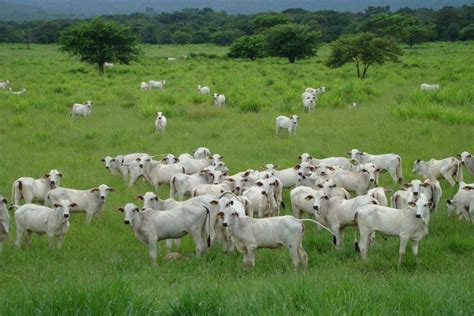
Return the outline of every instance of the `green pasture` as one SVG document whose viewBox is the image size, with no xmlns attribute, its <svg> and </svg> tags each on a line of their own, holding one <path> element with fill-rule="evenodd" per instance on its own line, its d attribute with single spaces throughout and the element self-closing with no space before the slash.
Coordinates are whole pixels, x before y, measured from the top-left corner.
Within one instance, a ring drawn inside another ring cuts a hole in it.
<svg viewBox="0 0 474 316">
<path fill-rule="evenodd" d="M 99 160 L 104 156 L 136 152 L 181 154 L 203 145 L 222 155 L 232 173 L 274 162 L 283 168 L 295 165 L 299 154 L 307 152 L 316 157 L 341 156 L 354 147 L 372 153 L 396 152 L 402 156 L 405 180 L 417 178 L 411 171 L 415 159 L 446 158 L 466 150 L 474 152 L 474 42 L 425 44 L 405 49 L 400 63 L 371 67 L 365 81 L 357 80 L 353 64 L 334 70 L 324 66 L 330 47 L 322 47 L 317 56 L 291 65 L 284 59 L 269 58 L 251 62 L 225 58 L 226 48 L 201 45 L 175 46 L 144 46 L 144 58 L 130 66 L 116 65 L 100 78 L 97 69 L 59 52 L 57 46 L 32 45 L 29 51 L 22 45 L 0 45 L 0 82 L 9 79 L 15 91 L 27 87 L 26 94 L 16 96 L 0 89 L 0 191 L 10 202 L 12 181 L 22 176 L 39 177 L 53 168 L 64 172 L 62 186 L 85 189 L 105 183 L 117 190 L 109 195 L 105 211 L 86 226 L 82 214 L 74 214 L 61 252 L 50 252 L 46 236 L 34 236 L 31 248 L 18 250 L 14 247 L 15 227 L 12 213 L 9 237 L 0 256 L 0 315 L 120 315 L 124 314 L 221 315 L 367 314 L 474 315 L 474 225 L 447 217 L 445 201 L 456 193 L 444 180 L 441 208 L 431 218 L 429 235 L 421 241 L 418 260 L 413 260 L 409 247 L 404 264 L 397 270 L 399 239 L 380 239 L 369 252 L 369 261 L 364 264 L 352 246 L 356 230 L 347 228 L 344 249 L 336 251 L 328 234 L 306 223 L 304 246 L 309 255 L 309 270 L 293 272 L 287 249 L 257 251 L 256 268 L 243 267 L 240 253 L 225 255 L 217 244 L 201 258 L 193 258 L 194 248 L 191 238 L 185 236 L 181 251 L 187 259 L 175 262 L 163 262 L 164 245 L 160 244 L 157 268 L 150 267 L 148 247 L 138 242 L 117 209 L 153 187 L 141 180 L 129 189 L 119 177 L 112 176 Z M 295 137 L 275 136 L 275 116 L 298 114 L 301 119 Z M 325 86 L 327 90 L 312 113 L 305 113 L 300 102 L 304 88 Z M 224 109 L 215 109 L 211 97 L 198 95 L 197 84 L 210 85 L 211 91 L 226 94 L 227 104 Z M 92 117 L 72 119 L 69 115 L 71 104 L 94 101 Z M 164 135 L 154 133 L 154 113 L 161 111 L 168 117 L 168 126 Z M 167 80 L 166 90 L 140 91 L 140 81 Z M 423 82 L 440 84 L 440 91 L 422 93 L 418 87 Z M 382 174 L 381 186 L 398 189 L 387 174 Z M 163 186 L 158 193 L 163 199 L 169 196 L 169 186 Z M 285 190 L 286 214 L 290 213 L 289 190 Z M 472 183 L 474 179 L 464 170 L 465 181 Z M 350 109 L 351 102 L 358 102 L 358 109 Z M 174 63 L 165 57 L 179 57 Z"/>
</svg>

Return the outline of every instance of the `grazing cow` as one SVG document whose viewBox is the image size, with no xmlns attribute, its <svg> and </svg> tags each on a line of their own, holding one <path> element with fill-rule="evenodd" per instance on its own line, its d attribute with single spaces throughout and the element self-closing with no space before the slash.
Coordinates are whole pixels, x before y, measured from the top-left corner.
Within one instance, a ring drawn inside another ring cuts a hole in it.
<svg viewBox="0 0 474 316">
<path fill-rule="evenodd" d="M 220 107 L 225 105 L 226 100 L 225 95 L 216 93 L 214 93 L 213 96 L 214 104 L 220 108 Z"/>
<path fill-rule="evenodd" d="M 9 230 L 10 218 L 7 207 L 7 200 L 1 194 L 0 197 L 0 255 L 2 252 L 3 246 L 3 242 L 8 238 Z"/>
<path fill-rule="evenodd" d="M 424 91 L 435 91 L 439 89 L 440 87 L 440 85 L 438 84 L 432 84 L 422 83 L 420 86 L 421 90 Z"/>
<path fill-rule="evenodd" d="M 466 151 L 465 151 L 458 155 L 457 155 L 461 160 L 462 163 L 466 168 L 471 176 L 474 176 L 474 156 L 470 153 Z"/>
<path fill-rule="evenodd" d="M 330 176 L 335 183 L 337 187 L 341 187 L 345 189 L 350 192 L 354 192 L 358 195 L 362 195 L 366 194 L 369 189 L 375 184 L 376 177 L 379 170 L 375 166 L 374 164 L 365 164 L 360 166 L 360 170 L 356 172 L 343 170 L 338 170 L 333 173 Z"/>
<path fill-rule="evenodd" d="M 455 187 L 455 182 L 451 176 L 455 176 L 457 182 L 463 182 L 462 167 L 460 161 L 453 157 L 450 157 L 445 159 L 440 160 L 432 159 L 428 161 L 423 161 L 419 159 L 414 162 L 413 173 L 417 173 L 428 179 L 435 181 L 442 177 L 443 177 L 450 183 L 451 187 Z"/>
<path fill-rule="evenodd" d="M 142 171 L 144 173 L 144 177 L 154 186 L 157 192 L 160 184 L 165 183 L 169 183 L 173 175 L 180 173 L 186 173 L 185 169 L 180 163 L 167 165 L 157 161 L 152 160 L 149 158 L 144 160 L 142 166 L 142 170 L 135 168 L 133 172 L 131 169 L 131 174 Z"/>
<path fill-rule="evenodd" d="M 0 82 L 0 89 L 6 89 L 8 88 L 10 84 L 9 80 L 7 80 L 3 82 Z"/>
<path fill-rule="evenodd" d="M 459 218 L 463 218 L 472 224 L 474 224 L 474 184 L 466 184 L 461 181 L 459 189 L 452 199 L 447 200 L 448 217 L 455 216 Z"/>
<path fill-rule="evenodd" d="M 292 117 L 291 118 L 284 116 L 278 116 L 276 119 L 276 135 L 278 135 L 282 129 L 288 129 L 289 135 L 296 135 L 296 129 L 298 124 L 299 118 L 297 115 L 292 115 Z"/>
<path fill-rule="evenodd" d="M 71 116 L 74 118 L 75 116 L 79 116 L 88 117 L 91 115 L 92 107 L 92 101 L 87 101 L 86 104 L 79 104 L 77 103 L 72 106 Z"/>
<path fill-rule="evenodd" d="M 71 208 L 76 207 L 76 203 L 72 203 L 67 200 L 61 200 L 61 201 L 53 204 L 53 208 L 34 204 L 25 204 L 21 206 L 13 205 L 16 210 L 14 214 L 16 225 L 16 232 L 17 234 L 16 245 L 19 249 L 26 234 L 27 245 L 31 242 L 31 236 L 33 232 L 40 235 L 44 234 L 48 235 L 50 249 L 55 249 L 55 238 L 57 238 L 57 248 L 61 249 L 64 237 L 69 228 L 69 217 Z"/>
<path fill-rule="evenodd" d="M 146 82 L 141 82 L 140 87 L 140 88 L 142 91 L 149 90 L 150 88 L 149 84 Z"/>
<path fill-rule="evenodd" d="M 176 57 L 168 57 L 167 60 L 170 61 L 176 61 Z"/>
<path fill-rule="evenodd" d="M 399 236 L 400 240 L 399 260 L 397 264 L 401 264 L 406 251 L 406 247 L 409 240 L 412 240 L 412 248 L 413 256 L 416 257 L 418 253 L 418 242 L 428 234 L 428 226 L 430 218 L 430 203 L 422 194 L 416 202 L 410 202 L 408 207 L 404 209 L 397 209 L 375 205 L 367 205 L 357 209 L 355 216 L 355 220 L 358 226 L 360 235 L 360 240 L 356 245 L 360 252 L 363 259 L 367 261 L 367 254 L 370 235 L 377 231 L 382 233 L 385 236 Z"/>
<path fill-rule="evenodd" d="M 48 191 L 55 188 L 59 185 L 63 174 L 56 169 L 52 169 L 49 173 L 45 174 L 42 178 L 35 179 L 28 177 L 22 177 L 18 179 L 13 183 L 12 190 L 12 204 L 19 205 L 22 198 L 24 199 L 25 203 L 40 202 L 45 201 L 45 196 Z"/>
<path fill-rule="evenodd" d="M 129 203 L 118 210 L 125 213 L 124 223 L 131 226 L 137 239 L 144 243 L 149 245 L 149 254 L 153 265 L 156 265 L 157 252 L 156 245 L 158 240 L 173 239 L 177 239 L 182 237 L 189 233 L 193 238 L 195 245 L 196 256 L 199 257 L 206 248 L 206 244 L 204 238 L 206 220 L 210 220 L 208 208 L 201 205 L 187 205 L 175 208 L 165 211 L 156 211 L 150 208 L 142 211 L 133 203 Z"/>
<path fill-rule="evenodd" d="M 198 92 L 201 94 L 210 94 L 210 88 L 207 86 L 203 86 L 199 85 L 197 86 L 198 88 Z"/>
<path fill-rule="evenodd" d="M 114 189 L 104 184 L 102 184 L 96 188 L 85 190 L 79 190 L 59 187 L 52 190 L 47 193 L 45 202 L 49 203 L 49 205 L 53 205 L 59 203 L 63 200 L 75 201 L 75 205 L 71 207 L 71 213 L 79 212 L 83 212 L 86 214 L 85 223 L 90 224 L 93 216 L 101 213 L 105 205 L 107 196 L 109 192 L 114 192 Z"/>
<path fill-rule="evenodd" d="M 163 112 L 157 112 L 157 116 L 155 122 L 155 130 L 161 134 L 164 133 L 167 124 L 167 120 L 166 117 L 161 113 Z"/>
<path fill-rule="evenodd" d="M 154 81 L 155 80 L 150 80 L 149 79 L 148 84 L 150 90 L 154 88 L 159 88 L 157 89 L 163 90 L 166 84 L 166 80 Z"/>
<path fill-rule="evenodd" d="M 113 68 L 114 64 L 113 63 L 105 62 L 104 65 L 104 67 L 109 68 Z"/>
<path fill-rule="evenodd" d="M 230 200 L 227 204 L 223 211 L 220 211 L 220 215 L 223 216 L 222 225 L 230 228 L 231 238 L 239 252 L 243 253 L 243 263 L 255 267 L 255 251 L 259 248 L 277 248 L 281 246 L 287 247 L 290 253 L 294 269 L 301 265 L 306 268 L 308 256 L 302 245 L 304 230 L 303 221 L 310 221 L 322 226 L 316 221 L 309 219 L 297 219 L 292 216 L 282 216 L 269 218 L 255 219 L 242 214 L 234 205 L 234 200 Z"/>
<path fill-rule="evenodd" d="M 388 171 L 392 178 L 393 182 L 398 183 L 403 182 L 402 165 L 401 166 L 402 161 L 400 156 L 396 154 L 390 153 L 391 154 L 372 155 L 365 152 L 361 152 L 357 149 L 353 149 L 349 152 L 347 154 L 351 155 L 351 158 L 357 160 L 358 162 L 363 164 L 368 163 L 373 163 L 376 167 L 382 171 Z"/>
</svg>

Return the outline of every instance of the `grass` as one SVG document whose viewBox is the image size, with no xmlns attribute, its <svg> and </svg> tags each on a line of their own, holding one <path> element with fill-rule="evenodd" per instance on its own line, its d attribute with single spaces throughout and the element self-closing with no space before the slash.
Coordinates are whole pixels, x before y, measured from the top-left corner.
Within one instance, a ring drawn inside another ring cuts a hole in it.
<svg viewBox="0 0 474 316">
<path fill-rule="evenodd" d="M 322 47 L 319 56 L 290 65 L 283 59 L 271 58 L 254 62 L 230 60 L 223 57 L 227 49 L 213 46 L 144 46 L 145 58 L 130 66 L 116 65 L 100 78 L 96 69 L 57 52 L 57 47 L 32 45 L 32 50 L 21 50 L 19 45 L 0 45 L 0 82 L 9 78 L 15 91 L 26 86 L 27 92 L 19 97 L 0 90 L 0 126 L 1 170 L 0 193 L 10 199 L 11 183 L 20 176 L 39 176 L 55 167 L 64 173 L 63 186 L 88 189 L 105 182 L 117 190 L 110 194 L 105 211 L 88 226 L 83 225 L 84 215 L 74 215 L 61 252 L 51 253 L 47 246 L 47 238 L 34 236 L 30 249 L 17 250 L 14 246 L 15 230 L 13 222 L 0 262 L 0 295 L 3 299 L 0 309 L 1 315 L 62 314 L 163 314 L 167 315 L 216 314 L 277 314 L 473 314 L 474 270 L 474 234 L 472 225 L 447 218 L 445 206 L 432 216 L 429 236 L 420 243 L 420 254 L 416 262 L 409 253 L 401 269 L 397 271 L 398 239 L 380 240 L 369 253 L 369 262 L 364 264 L 353 250 L 354 229 L 347 229 L 344 249 L 336 252 L 329 237 L 306 224 L 304 246 L 309 255 L 309 271 L 294 273 L 286 249 L 258 251 L 255 269 L 243 267 L 241 254 L 224 255 L 219 246 L 212 249 L 201 258 L 194 258 L 192 239 L 185 237 L 181 247 L 186 260 L 175 262 L 158 261 L 157 268 L 150 267 L 146 247 L 139 243 L 116 209 L 153 187 L 140 181 L 131 189 L 106 171 L 100 161 L 103 156 L 134 152 L 148 152 L 152 154 L 189 152 L 200 145 L 222 154 L 232 173 L 272 162 L 285 168 L 294 165 L 299 154 L 309 152 L 315 157 L 338 156 L 353 148 L 375 153 L 396 152 L 402 156 L 405 179 L 412 179 L 411 166 L 415 159 L 444 158 L 466 150 L 473 152 L 473 95 L 474 69 L 470 57 L 474 52 L 474 43 L 427 43 L 406 50 L 401 63 L 371 68 L 365 81 L 356 80 L 352 64 L 336 70 L 323 66 L 329 49 Z M 274 118 L 280 114 L 301 116 L 296 137 L 274 136 Z M 328 91 L 319 101 L 313 114 L 302 112 L 301 95 L 305 87 L 325 86 Z M 93 114 L 89 119 L 70 119 L 69 114 L 71 103 L 94 100 Z M 211 96 L 197 95 L 197 84 L 210 85 L 211 91 L 226 94 L 226 109 L 214 108 Z M 139 83 L 150 79 L 167 79 L 165 91 L 140 91 Z M 156 111 L 162 111 L 169 119 L 165 135 L 153 134 Z M 433 93 L 420 93 L 419 86 L 422 82 L 440 83 L 441 91 Z M 443 201 L 455 193 L 443 180 Z M 387 175 L 381 175 L 382 186 L 397 189 Z M 169 188 L 165 185 L 159 190 L 160 197 L 168 197 Z M 284 191 L 285 202 L 289 205 L 289 190 Z M 176 62 L 168 62 L 165 57 L 179 57 Z M 359 103 L 358 109 L 349 109 L 352 102 Z M 465 171 L 466 182 L 473 182 Z M 165 247 L 160 247 L 161 258 Z"/>
</svg>

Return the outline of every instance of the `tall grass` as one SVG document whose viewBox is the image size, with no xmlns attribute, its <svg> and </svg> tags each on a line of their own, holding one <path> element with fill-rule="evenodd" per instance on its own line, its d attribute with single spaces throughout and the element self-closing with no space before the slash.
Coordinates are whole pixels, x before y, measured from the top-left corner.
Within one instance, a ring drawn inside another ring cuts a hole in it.
<svg viewBox="0 0 474 316">
<path fill-rule="evenodd" d="M 147 152 L 152 154 L 189 152 L 200 145 L 222 155 L 232 173 L 272 162 L 283 167 L 293 166 L 303 151 L 316 157 L 339 156 L 353 148 L 375 153 L 396 152 L 402 156 L 405 179 L 414 179 L 411 169 L 413 160 L 448 157 L 465 150 L 474 151 L 472 137 L 474 130 L 472 119 L 474 69 L 470 60 L 474 47 L 472 43 L 435 43 L 407 49 L 401 63 L 371 68 L 365 81 L 356 80 L 353 65 L 331 70 L 323 65 L 329 48 L 323 47 L 317 57 L 290 65 L 283 59 L 270 58 L 254 62 L 190 56 L 190 52 L 223 55 L 227 49 L 211 46 L 145 46 L 145 58 L 130 66 L 115 65 L 103 78 L 98 76 L 96 69 L 59 53 L 56 46 L 32 46 L 32 50 L 18 50 L 18 45 L 0 45 L 0 80 L 9 79 L 16 90 L 24 86 L 28 91 L 19 97 L 0 90 L 0 149 L 0 192 L 9 199 L 12 182 L 20 176 L 38 177 L 54 167 L 64 173 L 63 186 L 86 189 L 105 183 L 117 189 L 109 197 L 104 211 L 87 227 L 82 214 L 74 215 L 61 252 L 49 252 L 47 238 L 34 236 L 31 247 L 19 250 L 14 248 L 15 226 L 13 222 L 0 259 L 0 315 L 39 314 L 163 314 L 167 315 L 200 314 L 473 314 L 474 232 L 470 224 L 447 218 L 444 205 L 432 217 L 429 236 L 421 242 L 418 261 L 407 254 L 405 263 L 397 271 L 398 239 L 379 240 L 369 252 L 369 263 L 362 262 L 352 246 L 355 230 L 348 227 L 343 249 L 336 252 L 328 235 L 306 224 L 304 246 L 309 254 L 309 269 L 293 273 L 287 249 L 258 250 L 255 269 L 243 267 L 241 253 L 224 254 L 218 244 L 200 258 L 194 258 L 193 241 L 184 237 L 181 251 L 187 259 L 177 262 L 163 262 L 164 247 L 160 246 L 157 268 L 150 267 L 147 247 L 138 242 L 116 209 L 153 188 L 142 180 L 130 188 L 103 167 L 100 157 L 132 152 Z M 274 120 L 277 115 L 300 115 L 296 137 L 274 136 Z M 301 94 L 305 87 L 327 87 L 312 114 L 302 111 Z M 211 96 L 200 96 L 197 91 L 198 84 L 211 86 L 211 91 L 226 94 L 228 104 L 222 109 L 215 108 Z M 72 119 L 69 115 L 71 103 L 94 101 L 92 117 Z M 166 90 L 140 91 L 138 83 L 151 79 L 167 79 Z M 163 135 L 153 134 L 155 114 L 163 111 L 168 118 L 168 127 Z M 441 91 L 429 94 L 419 91 L 421 82 L 440 83 Z M 385 175 L 381 175 L 381 185 L 393 189 L 399 188 Z M 443 201 L 456 192 L 443 181 Z M 164 184 L 157 194 L 168 198 L 169 188 Z M 284 190 L 284 200 L 289 205 L 289 190 Z M 356 110 L 349 107 L 352 101 L 360 104 Z M 176 62 L 168 62 L 165 57 L 179 57 Z M 473 178 L 465 175 L 466 182 L 474 182 Z M 289 206 L 283 213 L 291 214 Z"/>
</svg>

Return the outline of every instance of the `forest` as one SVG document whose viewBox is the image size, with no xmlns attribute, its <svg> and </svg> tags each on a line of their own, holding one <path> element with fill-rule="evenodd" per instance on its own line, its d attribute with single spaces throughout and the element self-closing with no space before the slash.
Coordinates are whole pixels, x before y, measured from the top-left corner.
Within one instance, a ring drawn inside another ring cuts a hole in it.
<svg viewBox="0 0 474 316">
<path fill-rule="evenodd" d="M 341 12 L 330 10 L 312 12 L 302 9 L 289 9 L 279 12 L 271 12 L 245 15 L 241 14 L 231 14 L 209 8 L 197 9 L 185 9 L 171 13 L 158 12 L 151 8 L 146 8 L 145 12 L 122 15 L 103 15 L 105 19 L 112 20 L 130 27 L 136 34 L 142 43 L 151 44 L 191 44 L 212 43 L 223 46 L 231 44 L 235 40 L 243 36 L 263 33 L 275 25 L 291 23 L 304 25 L 319 34 L 321 42 L 328 43 L 345 34 L 369 31 L 379 36 L 396 38 L 400 43 L 411 45 L 424 42 L 470 40 L 474 39 L 474 5 L 465 5 L 461 7 L 444 7 L 438 10 L 422 8 L 418 9 L 402 8 L 394 12 L 388 7 L 369 7 L 363 12 Z M 39 20 L 20 22 L 12 22 L 0 21 L 0 43 L 38 43 L 45 44 L 58 42 L 61 30 L 81 20 L 77 19 L 57 19 L 55 20 Z"/>
</svg>

